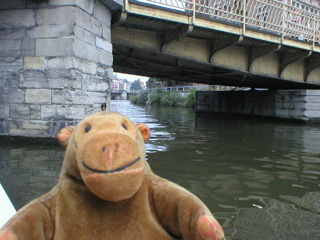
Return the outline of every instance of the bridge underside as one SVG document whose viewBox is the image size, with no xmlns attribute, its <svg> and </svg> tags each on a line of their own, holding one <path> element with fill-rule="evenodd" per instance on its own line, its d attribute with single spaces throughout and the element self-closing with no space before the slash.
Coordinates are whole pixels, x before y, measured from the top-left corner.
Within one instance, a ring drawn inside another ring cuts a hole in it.
<svg viewBox="0 0 320 240">
<path fill-rule="evenodd" d="M 113 17 L 112 38 L 114 61 L 113 65 L 114 71 L 119 72 L 146 76 L 172 80 L 219 85 L 242 86 L 257 88 L 282 89 L 320 89 L 320 45 L 312 46 L 305 42 L 296 39 L 282 38 L 276 34 L 272 34 L 248 28 L 245 35 L 241 33 L 242 27 L 234 23 L 227 25 L 222 22 L 203 19 L 199 19 L 191 24 L 190 16 L 186 13 L 182 14 L 160 8 L 149 7 L 142 4 L 130 4 L 130 8 L 117 14 Z"/>
</svg>

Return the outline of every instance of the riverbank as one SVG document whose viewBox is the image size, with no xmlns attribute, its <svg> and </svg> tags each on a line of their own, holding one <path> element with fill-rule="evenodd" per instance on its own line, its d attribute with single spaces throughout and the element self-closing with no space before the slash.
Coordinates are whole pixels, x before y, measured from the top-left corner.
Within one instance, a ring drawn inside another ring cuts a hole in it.
<svg viewBox="0 0 320 240">
<path fill-rule="evenodd" d="M 159 106 L 180 107 L 189 107 L 191 108 L 195 107 L 196 95 L 196 90 L 194 89 L 189 90 L 186 92 L 167 91 L 163 91 L 163 89 L 159 88 L 154 92 L 149 92 L 145 90 L 140 93 L 141 94 L 131 95 L 129 99 L 133 104 L 139 104 L 143 105 L 144 104 L 155 106 Z"/>
</svg>

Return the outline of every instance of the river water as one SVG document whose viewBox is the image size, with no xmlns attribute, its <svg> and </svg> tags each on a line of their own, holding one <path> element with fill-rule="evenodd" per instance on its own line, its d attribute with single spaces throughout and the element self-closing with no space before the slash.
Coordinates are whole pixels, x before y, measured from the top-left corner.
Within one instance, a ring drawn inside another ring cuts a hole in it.
<svg viewBox="0 0 320 240">
<path fill-rule="evenodd" d="M 151 128 L 151 137 L 147 145 L 147 158 L 154 172 L 159 175 L 181 185 L 199 197 L 209 208 L 222 225 L 228 239 L 255 240 L 320 240 L 320 126 L 265 120 L 254 120 L 231 118 L 196 116 L 193 109 L 177 108 L 135 106 L 128 101 L 112 101 L 111 110 L 120 112 L 132 119 L 134 123 L 143 122 Z M 0 146 L 0 181 L 17 210 L 34 198 L 46 192 L 57 183 L 64 152 L 63 147 L 38 145 L 18 146 Z"/>
</svg>

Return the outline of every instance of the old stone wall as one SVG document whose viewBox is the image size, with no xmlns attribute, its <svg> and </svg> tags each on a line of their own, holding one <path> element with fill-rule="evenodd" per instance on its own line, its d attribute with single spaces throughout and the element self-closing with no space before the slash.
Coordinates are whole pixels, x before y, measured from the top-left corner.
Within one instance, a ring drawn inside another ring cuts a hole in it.
<svg viewBox="0 0 320 240">
<path fill-rule="evenodd" d="M 239 114 L 255 116 L 261 116 L 281 118 L 308 121 L 320 121 L 320 90 L 277 90 L 273 91 L 209 91 L 197 92 L 196 107 L 197 112 L 219 113 L 234 114 Z"/>
<path fill-rule="evenodd" d="M 67 125 L 74 124 L 93 112 L 100 111 L 100 104 L 105 102 L 110 103 L 110 80 L 113 75 L 112 65 L 113 61 L 110 29 L 111 19 L 111 12 L 105 5 L 98 0 L 59 0 L 39 1 L 21 0 L 17 1 L 3 0 L 0 5 L 0 134 L 14 136 L 49 137 L 55 137 L 60 129 Z"/>
</svg>

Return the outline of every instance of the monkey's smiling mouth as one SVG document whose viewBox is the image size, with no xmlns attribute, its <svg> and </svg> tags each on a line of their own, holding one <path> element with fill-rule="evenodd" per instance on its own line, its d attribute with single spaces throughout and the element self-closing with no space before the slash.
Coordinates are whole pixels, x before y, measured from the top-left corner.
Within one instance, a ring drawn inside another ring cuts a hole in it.
<svg viewBox="0 0 320 240">
<path fill-rule="evenodd" d="M 82 163 L 84 167 L 93 172 L 106 174 L 111 173 L 113 173 L 121 171 L 133 165 L 141 159 L 139 156 L 138 158 L 137 158 L 131 162 L 121 167 L 115 169 L 107 170 L 103 170 L 95 169 L 90 167 L 83 161 Z"/>
</svg>

